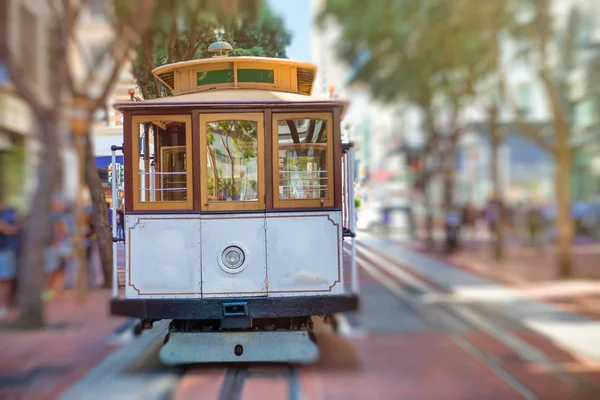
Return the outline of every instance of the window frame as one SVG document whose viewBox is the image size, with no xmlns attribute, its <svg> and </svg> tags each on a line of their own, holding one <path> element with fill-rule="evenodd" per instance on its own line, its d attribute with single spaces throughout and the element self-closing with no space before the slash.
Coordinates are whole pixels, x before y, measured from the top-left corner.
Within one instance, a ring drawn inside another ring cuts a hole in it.
<svg viewBox="0 0 600 400">
<path fill-rule="evenodd" d="M 207 212 L 216 211 L 242 211 L 265 210 L 266 198 L 266 191 L 264 129 L 265 122 L 263 112 L 255 112 L 251 113 L 239 112 L 234 113 L 200 113 L 199 118 L 200 150 L 200 160 L 201 180 L 200 184 L 201 200 L 201 211 Z M 211 122 L 221 121 L 228 120 L 249 121 L 257 123 L 257 145 L 258 201 L 230 201 L 208 202 L 208 156 L 205 150 L 207 145 L 207 132 L 206 125 Z"/>
<path fill-rule="evenodd" d="M 333 207 L 335 195 L 334 190 L 334 181 L 335 177 L 334 164 L 334 143 L 335 137 L 333 127 L 333 112 L 305 112 L 279 113 L 273 112 L 272 117 L 272 141 L 273 189 L 273 206 L 275 209 L 298 208 L 316 208 Z M 279 141 L 278 122 L 289 119 L 318 119 L 326 121 L 327 137 L 327 168 L 328 172 L 327 179 L 327 191 L 328 195 L 326 199 L 280 199 L 279 194 Z"/>
<path fill-rule="evenodd" d="M 153 211 L 172 210 L 193 210 L 194 198 L 194 174 L 193 170 L 194 158 L 192 142 L 192 119 L 191 115 L 183 114 L 171 114 L 155 115 L 131 115 L 131 136 L 132 140 L 130 154 L 132 158 L 132 186 L 133 210 Z M 166 121 L 182 122 L 186 124 L 186 156 L 188 160 L 186 178 L 187 200 L 183 201 L 140 201 L 140 185 L 139 146 L 140 142 L 139 131 L 139 124 Z"/>
</svg>

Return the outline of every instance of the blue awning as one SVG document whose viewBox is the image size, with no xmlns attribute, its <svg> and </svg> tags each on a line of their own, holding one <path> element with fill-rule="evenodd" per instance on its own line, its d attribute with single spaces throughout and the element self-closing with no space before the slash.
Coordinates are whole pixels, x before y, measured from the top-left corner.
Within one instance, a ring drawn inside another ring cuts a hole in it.
<svg viewBox="0 0 600 400">
<path fill-rule="evenodd" d="M 96 168 L 108 168 L 112 160 L 112 156 L 99 156 L 95 157 Z M 120 156 L 116 156 L 116 162 L 122 165 L 123 165 L 123 157 L 121 154 Z"/>
</svg>

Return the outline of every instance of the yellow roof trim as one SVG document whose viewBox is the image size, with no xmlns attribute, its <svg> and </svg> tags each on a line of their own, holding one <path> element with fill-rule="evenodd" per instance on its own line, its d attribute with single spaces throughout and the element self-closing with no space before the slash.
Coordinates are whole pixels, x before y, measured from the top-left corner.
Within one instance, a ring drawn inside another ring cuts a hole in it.
<svg viewBox="0 0 600 400">
<path fill-rule="evenodd" d="M 220 90 L 236 88 L 251 89 L 262 89 L 311 95 L 313 90 L 316 77 L 316 66 L 309 63 L 285 59 L 265 57 L 234 57 L 220 56 L 217 57 L 179 62 L 158 67 L 152 71 L 153 75 L 172 91 L 174 95 L 199 92 L 210 90 Z M 238 72 L 242 69 L 265 69 L 273 71 L 271 80 L 245 81 L 238 81 Z M 199 74 L 224 69 L 232 69 L 234 75 L 221 81 L 217 80 L 200 82 Z"/>
<path fill-rule="evenodd" d="M 202 59 L 191 60 L 169 64 L 158 67 L 151 71 L 155 76 L 169 71 L 191 66 L 217 63 L 245 61 L 252 62 L 258 62 L 271 63 L 298 67 L 316 70 L 316 65 L 309 63 L 286 59 L 267 57 L 260 57 L 241 56 L 237 57 L 217 57 Z"/>
</svg>

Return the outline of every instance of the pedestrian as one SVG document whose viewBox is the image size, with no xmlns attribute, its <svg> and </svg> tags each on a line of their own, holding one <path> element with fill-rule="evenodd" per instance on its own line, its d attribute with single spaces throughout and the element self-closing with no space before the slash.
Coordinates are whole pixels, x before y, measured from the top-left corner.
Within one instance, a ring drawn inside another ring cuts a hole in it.
<svg viewBox="0 0 600 400">
<path fill-rule="evenodd" d="M 527 227 L 529 243 L 530 247 L 538 248 L 539 235 L 543 228 L 544 224 L 542 212 L 536 204 L 532 204 L 528 211 L 526 215 Z"/>
<path fill-rule="evenodd" d="M 103 284 L 103 275 L 96 237 L 95 227 L 93 223 L 93 215 L 90 213 L 86 213 L 86 226 L 87 228 L 85 236 L 87 262 L 89 274 L 88 275 L 88 284 L 90 288 L 95 288 Z"/>
<path fill-rule="evenodd" d="M 112 233 L 112 216 L 113 210 L 112 210 L 110 202 L 106 202 L 107 208 L 107 212 L 109 224 L 111 231 Z"/>
<path fill-rule="evenodd" d="M 385 236 L 389 236 L 390 232 L 391 218 L 391 212 L 390 208 L 386 207 L 382 209 L 383 213 L 383 216 L 382 214 L 383 219 L 383 223 L 384 233 Z"/>
<path fill-rule="evenodd" d="M 117 210 L 117 224 L 118 222 L 117 229 L 117 234 L 118 238 L 123 239 L 124 237 L 124 214 L 123 205 L 121 205 Z"/>
<path fill-rule="evenodd" d="M 17 223 L 17 218 L 16 211 L 4 203 L 4 199 L 0 198 L 0 320 L 4 319 L 8 313 L 8 309 L 11 298 L 12 290 L 16 275 L 16 269 L 17 265 L 16 256 L 16 247 L 19 231 Z"/>
<path fill-rule="evenodd" d="M 66 273 L 66 264 L 67 260 L 65 256 L 68 244 L 67 240 L 68 232 L 68 227 L 65 219 L 63 215 L 66 210 L 65 204 L 59 196 L 55 194 L 51 201 L 51 241 L 44 254 L 45 262 L 45 271 L 47 280 L 46 289 L 42 294 L 43 301 L 48 301 L 58 294 L 62 294 L 65 287 Z"/>
<path fill-rule="evenodd" d="M 476 211 L 473 205 L 468 201 L 461 210 L 461 221 L 468 239 L 475 240 L 476 238 L 476 228 L 477 216 Z"/>
<path fill-rule="evenodd" d="M 459 247 L 459 243 L 461 222 L 461 217 L 459 213 L 454 206 L 446 206 L 445 209 L 445 217 L 446 239 L 446 253 L 452 253 Z"/>
</svg>

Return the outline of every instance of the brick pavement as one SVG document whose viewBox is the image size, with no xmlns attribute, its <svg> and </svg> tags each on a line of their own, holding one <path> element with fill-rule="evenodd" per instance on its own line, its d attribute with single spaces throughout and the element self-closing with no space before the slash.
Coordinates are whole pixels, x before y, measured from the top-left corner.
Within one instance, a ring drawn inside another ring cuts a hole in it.
<svg viewBox="0 0 600 400">
<path fill-rule="evenodd" d="M 452 254 L 448 255 L 441 252 L 442 246 L 439 242 L 434 251 L 427 250 L 422 242 L 401 242 L 402 245 L 455 266 L 475 273 L 483 277 L 518 289 L 536 298 L 553 303 L 565 310 L 582 314 L 600 320 L 600 244 L 576 244 L 572 246 L 573 277 L 569 279 L 560 278 L 555 260 L 555 248 L 546 246 L 539 250 L 511 243 L 506 246 L 505 257 L 502 261 L 495 260 L 492 254 L 491 243 L 487 241 L 465 241 L 460 250 Z"/>
<path fill-rule="evenodd" d="M 98 290 L 89 293 L 85 303 L 79 303 L 71 293 L 63 299 L 56 299 L 46 305 L 47 321 L 50 327 L 42 331 L 12 331 L 5 328 L 0 331 L 0 399 L 53 399 L 88 372 L 94 366 L 117 347 L 106 340 L 110 334 L 127 322 L 124 318 L 110 317 L 108 303 L 111 293 L 106 290 Z"/>
</svg>

